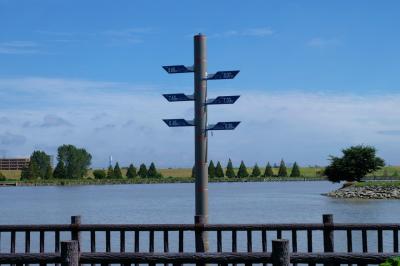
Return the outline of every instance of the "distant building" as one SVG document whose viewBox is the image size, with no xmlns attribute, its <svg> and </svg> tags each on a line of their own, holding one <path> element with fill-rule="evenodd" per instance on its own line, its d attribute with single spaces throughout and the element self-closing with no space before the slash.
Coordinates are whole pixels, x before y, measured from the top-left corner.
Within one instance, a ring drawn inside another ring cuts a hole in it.
<svg viewBox="0 0 400 266">
<path fill-rule="evenodd" d="M 22 170 L 23 168 L 28 166 L 30 159 L 28 158 L 0 158 L 0 170 Z"/>
</svg>

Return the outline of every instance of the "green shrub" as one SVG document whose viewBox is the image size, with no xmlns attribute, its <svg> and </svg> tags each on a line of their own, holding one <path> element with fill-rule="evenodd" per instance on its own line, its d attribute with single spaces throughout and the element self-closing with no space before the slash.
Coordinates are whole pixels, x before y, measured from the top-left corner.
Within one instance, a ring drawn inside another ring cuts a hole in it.
<svg viewBox="0 0 400 266">
<path fill-rule="evenodd" d="M 95 179 L 106 179 L 107 175 L 105 171 L 100 169 L 95 170 L 93 171 L 93 175 Z"/>
<path fill-rule="evenodd" d="M 400 266 L 400 257 L 395 257 L 397 258 L 391 258 L 380 264 L 380 266 Z"/>
</svg>

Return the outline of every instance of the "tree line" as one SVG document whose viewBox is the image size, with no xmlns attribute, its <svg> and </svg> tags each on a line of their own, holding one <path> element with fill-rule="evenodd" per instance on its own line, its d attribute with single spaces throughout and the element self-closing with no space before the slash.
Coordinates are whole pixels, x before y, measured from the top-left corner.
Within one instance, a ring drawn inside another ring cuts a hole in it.
<svg viewBox="0 0 400 266">
<path fill-rule="evenodd" d="M 141 178 L 161 178 L 162 174 L 158 172 L 156 168 L 154 163 L 152 162 L 149 167 L 148 170 L 145 164 L 143 163 L 139 166 L 139 170 L 137 172 L 137 168 L 132 164 L 129 165 L 126 172 L 126 177 L 129 179 L 140 177 Z M 119 179 L 123 178 L 123 175 L 120 167 L 118 161 L 113 168 L 111 164 L 106 171 L 102 169 L 98 169 L 93 171 L 93 175 L 95 179 Z"/>
<path fill-rule="evenodd" d="M 57 164 L 53 171 L 51 161 L 51 157 L 43 151 L 34 151 L 30 157 L 30 161 L 27 167 L 23 168 L 21 172 L 21 179 L 49 179 L 53 178 L 60 179 L 78 179 L 87 176 L 92 157 L 84 148 L 78 148 L 73 145 L 63 145 L 57 148 Z M 135 166 L 130 163 L 126 173 L 127 178 L 133 178 L 137 177 L 146 178 L 159 178 L 163 176 L 157 170 L 154 163 L 152 162 L 147 170 L 146 164 L 140 164 L 138 172 Z M 120 167 L 117 161 L 114 167 L 110 165 L 107 171 L 100 169 L 93 171 L 93 174 L 96 179 L 115 179 L 124 178 Z"/>
<path fill-rule="evenodd" d="M 57 160 L 58 162 L 53 172 L 51 161 L 51 157 L 43 151 L 34 151 L 30 157 L 30 161 L 27 167 L 23 168 L 21 172 L 21 179 L 49 179 L 53 178 L 64 179 L 74 179 L 81 178 L 85 176 L 91 163 L 92 156 L 83 148 L 78 148 L 73 145 L 63 145 L 57 148 Z"/>
<path fill-rule="evenodd" d="M 250 174 L 248 170 L 243 161 L 242 160 L 238 169 L 237 173 L 235 173 L 233 165 L 231 159 L 229 159 L 226 168 L 225 172 L 220 162 L 218 161 L 216 167 L 212 159 L 208 165 L 208 174 L 210 178 L 221 178 L 225 177 L 232 178 L 260 177 L 300 177 L 301 175 L 299 166 L 296 161 L 292 167 L 290 175 L 289 174 L 285 163 L 283 159 L 281 161 L 279 167 L 274 164 L 274 168 L 278 168 L 278 172 L 275 174 L 272 167 L 268 161 L 263 174 L 261 172 L 260 167 L 256 163 L 253 168 Z M 195 175 L 195 169 L 193 166 L 192 171 L 192 177 L 196 176 Z"/>
</svg>

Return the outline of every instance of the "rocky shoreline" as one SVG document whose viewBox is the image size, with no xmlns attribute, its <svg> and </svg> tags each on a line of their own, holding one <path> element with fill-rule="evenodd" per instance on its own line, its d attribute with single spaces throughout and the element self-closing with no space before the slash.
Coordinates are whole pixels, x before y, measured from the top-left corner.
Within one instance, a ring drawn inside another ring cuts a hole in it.
<svg viewBox="0 0 400 266">
<path fill-rule="evenodd" d="M 323 194 L 323 195 L 335 198 L 361 199 L 400 199 L 400 187 L 396 186 L 357 186 L 351 185 L 353 186 L 346 186 L 334 191 L 327 193 Z"/>
</svg>

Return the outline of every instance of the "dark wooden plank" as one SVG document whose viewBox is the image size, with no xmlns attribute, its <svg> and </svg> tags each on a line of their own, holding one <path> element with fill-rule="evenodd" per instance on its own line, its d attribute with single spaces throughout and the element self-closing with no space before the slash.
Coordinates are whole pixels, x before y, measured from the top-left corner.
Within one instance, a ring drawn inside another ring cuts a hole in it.
<svg viewBox="0 0 400 266">
<path fill-rule="evenodd" d="M 250 253 L 252 252 L 252 230 L 246 230 L 247 234 L 247 252 Z M 253 264 L 251 263 L 245 263 L 245 266 L 250 266 Z"/>
<path fill-rule="evenodd" d="M 120 233 L 120 252 L 125 252 L 125 230 L 121 230 Z"/>
<path fill-rule="evenodd" d="M 394 229 L 393 232 L 393 252 L 395 252 L 395 253 L 399 252 L 399 242 L 398 229 Z"/>
<path fill-rule="evenodd" d="M 107 230 L 106 233 L 106 252 L 111 252 L 111 234 L 110 230 Z"/>
<path fill-rule="evenodd" d="M 247 230 L 247 252 L 252 252 L 252 232 L 251 230 Z"/>
<path fill-rule="evenodd" d="M 168 230 L 164 230 L 163 233 L 163 249 L 165 253 L 168 253 L 169 251 L 169 234 Z M 166 263 L 163 265 L 168 266 L 168 264 Z"/>
<path fill-rule="evenodd" d="M 237 232 L 236 230 L 232 230 L 232 252 L 237 252 Z"/>
<path fill-rule="evenodd" d="M 163 246 L 164 248 L 164 252 L 169 252 L 169 234 L 168 230 L 164 230 L 163 233 L 163 239 L 164 241 Z"/>
<path fill-rule="evenodd" d="M 179 230 L 179 252 L 184 252 L 184 230 Z"/>
<path fill-rule="evenodd" d="M 61 252 L 60 251 L 60 231 L 58 230 L 57 229 L 54 233 L 54 242 L 55 240 L 54 251 L 57 253 Z M 58 263 L 56 264 L 55 265 L 55 266 L 59 266 L 60 264 Z"/>
<path fill-rule="evenodd" d="M 362 232 L 362 249 L 364 253 L 367 253 L 368 251 L 368 243 L 367 234 L 367 230 L 363 229 Z"/>
<path fill-rule="evenodd" d="M 352 231 L 351 229 L 347 229 L 346 231 L 347 239 L 346 237 L 347 241 L 347 252 L 351 253 L 353 250 L 352 241 L 353 243 L 352 238 Z M 348 264 L 348 266 L 352 266 L 352 264 Z"/>
<path fill-rule="evenodd" d="M 26 231 L 25 234 L 25 253 L 30 253 L 30 243 L 31 235 L 30 231 Z"/>
<path fill-rule="evenodd" d="M 40 253 L 44 253 L 45 251 L 45 231 L 41 230 L 39 234 L 39 251 Z M 47 264 L 42 263 L 39 265 L 44 266 Z"/>
<path fill-rule="evenodd" d="M 382 253 L 383 251 L 383 233 L 382 229 L 378 229 L 377 233 L 378 243 L 378 253 Z"/>
<path fill-rule="evenodd" d="M 31 247 L 30 243 L 31 235 L 30 231 L 25 231 L 25 253 L 29 254 L 30 252 L 30 245 Z M 26 263 L 25 266 L 29 266 L 31 264 Z M 0 240 L 1 242 L 1 238 Z"/>
<path fill-rule="evenodd" d="M 261 233 L 262 249 L 263 252 L 267 252 L 267 232 L 266 230 L 262 230 Z M 263 266 L 265 266 L 268 264 L 264 263 L 263 262 Z"/>
<path fill-rule="evenodd" d="M 136 230 L 135 232 L 134 230 L 134 252 L 139 252 L 140 250 L 140 231 Z"/>
<path fill-rule="evenodd" d="M 309 229 L 307 231 L 307 250 L 309 253 L 313 251 L 312 231 L 313 230 Z"/>
<path fill-rule="evenodd" d="M 282 239 L 282 230 L 278 229 L 277 232 L 277 239 Z"/>
<path fill-rule="evenodd" d="M 137 253 L 140 251 L 140 231 L 136 230 L 134 232 L 134 252 Z M 135 266 L 139 266 L 139 264 L 137 263 L 135 263 Z"/>
<path fill-rule="evenodd" d="M 293 229 L 292 232 L 292 252 L 297 252 L 297 230 Z"/>
<path fill-rule="evenodd" d="M 150 230 L 149 233 L 149 251 L 150 253 L 154 253 L 154 230 Z M 149 266 L 155 266 L 155 263 L 149 263 Z"/>
<path fill-rule="evenodd" d="M 149 252 L 152 252 L 150 253 L 154 252 L 154 230 L 150 230 L 152 231 L 149 231 Z"/>
<path fill-rule="evenodd" d="M 222 232 L 223 231 L 219 230 L 217 232 L 217 252 L 222 252 Z"/>
<path fill-rule="evenodd" d="M 11 231 L 10 242 L 11 240 L 10 245 L 10 253 L 15 253 L 16 237 L 16 231 Z"/>
<path fill-rule="evenodd" d="M 352 237 L 352 231 L 351 229 L 347 229 L 346 231 L 347 239 L 347 252 L 353 252 Z"/>
<path fill-rule="evenodd" d="M 90 233 L 90 251 L 92 252 L 96 252 L 96 232 L 95 230 L 91 230 Z"/>
<path fill-rule="evenodd" d="M 95 230 L 91 230 L 90 233 L 90 252 L 96 252 L 96 232 Z M 94 263 L 92 263 L 91 266 L 96 266 L 96 264 Z"/>
<path fill-rule="evenodd" d="M 313 234 L 312 229 L 307 229 L 307 252 L 311 253 L 313 250 Z M 308 263 L 309 266 L 315 266 L 315 263 Z"/>
<path fill-rule="evenodd" d="M 40 231 L 39 238 L 39 251 L 40 253 L 44 253 L 45 249 L 45 233 L 44 231 Z"/>
</svg>

